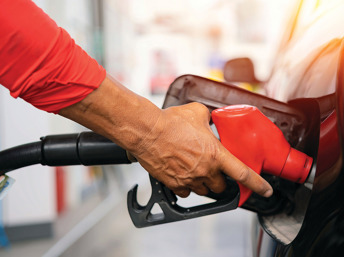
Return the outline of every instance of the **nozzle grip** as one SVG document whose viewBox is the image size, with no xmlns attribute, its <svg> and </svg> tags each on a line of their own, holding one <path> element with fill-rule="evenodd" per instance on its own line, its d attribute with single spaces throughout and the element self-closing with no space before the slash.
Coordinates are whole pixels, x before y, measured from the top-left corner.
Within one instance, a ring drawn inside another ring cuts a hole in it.
<svg viewBox="0 0 344 257">
<path fill-rule="evenodd" d="M 258 174 L 262 172 L 287 179 L 293 182 L 304 183 L 309 173 L 312 166 L 312 158 L 303 153 L 292 148 L 285 138 L 281 130 L 255 107 L 247 105 L 232 105 L 212 111 L 212 119 L 219 133 L 222 144 L 235 156 Z M 252 192 L 247 188 L 239 184 L 241 195 L 239 205 L 240 207 L 249 198 Z"/>
</svg>

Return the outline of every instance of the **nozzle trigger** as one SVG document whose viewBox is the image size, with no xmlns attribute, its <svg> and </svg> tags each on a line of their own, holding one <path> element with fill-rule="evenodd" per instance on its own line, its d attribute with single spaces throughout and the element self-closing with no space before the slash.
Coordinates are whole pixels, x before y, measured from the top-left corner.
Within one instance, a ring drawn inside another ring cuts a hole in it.
<svg viewBox="0 0 344 257">
<path fill-rule="evenodd" d="M 227 190 L 219 195 L 212 193 L 208 196 L 217 200 L 214 202 L 187 208 L 177 204 L 178 199 L 173 192 L 166 187 L 160 182 L 150 176 L 150 180 L 152 189 L 152 193 L 148 203 L 144 206 L 139 204 L 137 200 L 137 193 L 138 185 L 136 185 L 128 192 L 127 199 L 128 210 L 133 223 L 138 228 L 146 227 L 161 224 L 184 220 L 222 212 L 235 209 L 238 207 L 239 197 L 239 191 L 236 187 L 236 184 L 230 184 L 235 187 Z M 156 203 L 159 205 L 163 213 L 154 214 L 151 212 L 153 207 Z"/>
</svg>

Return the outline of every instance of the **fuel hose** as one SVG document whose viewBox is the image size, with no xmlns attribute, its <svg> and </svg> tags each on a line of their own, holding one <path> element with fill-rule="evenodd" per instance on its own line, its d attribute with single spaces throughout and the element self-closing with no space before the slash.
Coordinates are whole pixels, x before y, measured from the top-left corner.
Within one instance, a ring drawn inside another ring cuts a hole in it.
<svg viewBox="0 0 344 257">
<path fill-rule="evenodd" d="M 17 146 L 0 152 L 0 175 L 13 170 L 32 165 L 37 164 L 52 166 L 85 165 L 85 166 L 119 164 L 130 164 L 133 160 L 128 155 L 127 151 L 106 138 L 93 132 L 82 132 L 78 134 L 73 134 L 53 135 L 42 137 L 40 141 Z"/>
</svg>

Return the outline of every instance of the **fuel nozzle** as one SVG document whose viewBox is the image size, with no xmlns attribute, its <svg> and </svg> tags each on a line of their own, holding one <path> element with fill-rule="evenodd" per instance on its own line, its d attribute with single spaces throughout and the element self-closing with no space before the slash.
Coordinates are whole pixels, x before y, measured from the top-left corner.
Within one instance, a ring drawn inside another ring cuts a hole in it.
<svg viewBox="0 0 344 257">
<path fill-rule="evenodd" d="M 212 119 L 218 131 L 220 138 L 222 144 L 235 156 L 258 174 L 262 172 L 283 178 L 298 183 L 304 183 L 307 178 L 312 166 L 312 158 L 290 146 L 280 129 L 254 106 L 244 105 L 232 105 L 212 111 Z M 239 183 L 240 193 L 239 207 L 241 206 L 253 192 Z"/>
</svg>

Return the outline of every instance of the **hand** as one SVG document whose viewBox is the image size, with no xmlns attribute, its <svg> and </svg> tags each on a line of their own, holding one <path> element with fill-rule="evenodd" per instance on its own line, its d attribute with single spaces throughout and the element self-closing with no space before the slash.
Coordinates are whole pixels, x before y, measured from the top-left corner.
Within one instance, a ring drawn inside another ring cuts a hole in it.
<svg viewBox="0 0 344 257">
<path fill-rule="evenodd" d="M 81 101 L 61 110 L 59 114 L 77 122 L 110 139 L 134 155 L 144 168 L 154 177 L 163 183 L 181 197 L 187 197 L 191 191 L 201 195 L 207 194 L 208 190 L 218 193 L 226 189 L 223 174 L 227 175 L 257 193 L 267 197 L 272 194 L 272 188 L 265 180 L 232 155 L 227 150 L 214 135 L 209 127 L 210 114 L 207 108 L 201 104 L 195 103 L 161 110 L 145 98 L 139 96 L 129 90 L 112 78 L 108 76 L 102 83 L 98 89 L 94 91 Z"/>
<path fill-rule="evenodd" d="M 230 153 L 213 134 L 209 125 L 210 114 L 207 108 L 203 105 L 196 103 L 192 103 L 183 106 L 171 107 L 162 111 L 156 123 L 148 135 L 146 135 L 133 153 L 142 166 L 155 178 L 163 183 L 176 194 L 182 197 L 187 197 L 192 191 L 200 195 L 206 195 L 209 189 L 216 193 L 222 192 L 226 186 L 223 174 L 225 174 L 261 195 L 269 197 L 272 193 L 272 188 L 265 180 L 245 165 Z"/>
</svg>

